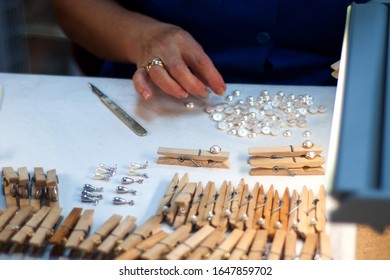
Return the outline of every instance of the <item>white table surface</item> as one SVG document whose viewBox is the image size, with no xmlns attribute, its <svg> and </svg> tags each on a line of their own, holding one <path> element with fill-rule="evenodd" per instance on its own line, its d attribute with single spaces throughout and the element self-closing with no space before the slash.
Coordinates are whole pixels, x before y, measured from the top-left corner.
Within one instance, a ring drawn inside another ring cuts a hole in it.
<svg viewBox="0 0 390 280">
<path fill-rule="evenodd" d="M 278 191 L 287 188 L 300 190 L 305 185 L 316 192 L 321 185 L 326 183 L 326 176 L 249 176 L 250 167 L 247 162 L 249 147 L 299 145 L 306 139 L 301 134 L 308 129 L 312 132 L 311 140 L 317 145 L 322 145 L 324 149 L 322 156 L 327 157 L 336 87 L 250 85 L 244 84 L 228 84 L 227 95 L 237 89 L 241 91 L 240 100 L 250 96 L 258 96 L 262 90 L 268 90 L 271 95 L 279 91 L 289 94 L 308 94 L 314 97 L 316 104 L 328 107 L 328 113 L 307 116 L 308 128 L 290 128 L 294 134 L 290 137 L 263 135 L 253 139 L 234 137 L 217 129 L 216 125 L 204 111 L 205 106 L 226 102 L 224 98 L 212 95 L 206 99 L 177 100 L 161 94 L 146 102 L 137 96 L 130 79 L 117 79 L 0 73 L 0 86 L 3 86 L 3 99 L 0 103 L 0 167 L 9 166 L 16 168 L 26 166 L 31 174 L 34 167 L 43 167 L 45 171 L 56 168 L 59 179 L 59 196 L 64 218 L 68 215 L 72 208 L 95 209 L 95 221 L 92 230 L 99 226 L 113 214 L 136 216 L 138 226 L 154 214 L 174 174 L 189 174 L 190 181 L 206 183 L 213 180 L 218 188 L 225 179 L 236 185 L 242 177 L 251 189 L 257 181 L 267 190 L 272 184 Z M 231 169 L 215 169 L 161 165 L 156 164 L 158 147 L 169 147 L 195 149 L 208 149 L 213 145 L 218 145 L 225 151 L 230 151 Z M 138 196 L 122 195 L 127 198 L 135 200 L 136 205 L 113 205 L 111 199 L 116 195 L 115 188 L 126 173 L 131 162 L 145 162 L 149 161 L 149 167 L 145 171 L 149 176 L 142 185 L 129 185 L 138 191 Z M 337 224 L 328 221 L 327 228 L 332 240 L 333 254 L 334 259 L 354 259 L 355 250 L 355 225 Z M 89 89 L 87 82 L 93 83 L 116 102 L 147 129 L 148 135 L 144 137 L 137 136 L 116 117 Z M 86 182 L 104 188 L 104 199 L 96 206 L 81 202 L 80 197 L 82 187 Z M 92 179 L 93 172 L 100 163 L 111 165 L 119 165 L 117 175 L 107 182 Z M 13 259 L 22 257 L 0 253 L 0 259 Z M 193 101 L 196 107 L 191 110 L 183 106 L 186 101 Z M 5 208 L 4 196 L 0 196 L 0 210 Z"/>
</svg>

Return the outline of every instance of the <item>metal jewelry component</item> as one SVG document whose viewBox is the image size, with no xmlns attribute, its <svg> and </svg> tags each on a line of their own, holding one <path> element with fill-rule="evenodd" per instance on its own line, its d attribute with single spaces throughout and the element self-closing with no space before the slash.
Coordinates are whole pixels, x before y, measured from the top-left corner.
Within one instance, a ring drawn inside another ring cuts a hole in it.
<svg viewBox="0 0 390 280">
<path fill-rule="evenodd" d="M 84 184 L 83 189 L 91 192 L 103 192 L 103 187 L 97 188 L 99 187 L 94 187 L 93 185 L 89 184 Z"/>
<path fill-rule="evenodd" d="M 114 197 L 112 201 L 113 201 L 113 204 L 117 205 L 130 204 L 128 205 L 132 206 L 136 203 L 132 200 L 129 200 L 129 201 L 123 198 L 119 197 Z"/>
<path fill-rule="evenodd" d="M 92 179 L 99 180 L 108 181 L 110 180 L 112 176 L 109 174 L 104 174 L 96 172 L 95 172 L 92 177 Z"/>
<path fill-rule="evenodd" d="M 136 182 L 137 183 L 141 184 L 143 183 L 143 179 L 138 179 L 136 180 L 132 178 L 128 177 L 123 177 L 121 180 L 122 184 L 131 184 Z"/>
<path fill-rule="evenodd" d="M 302 145 L 303 148 L 308 149 L 312 148 L 314 145 L 314 143 L 310 140 L 305 140 Z"/>
<path fill-rule="evenodd" d="M 145 173 L 141 173 L 131 169 L 128 171 L 128 175 L 131 176 L 137 176 L 145 178 L 148 178 L 148 175 Z"/>
<path fill-rule="evenodd" d="M 195 106 L 193 102 L 187 102 L 186 104 L 185 102 L 185 107 L 188 109 L 193 109 Z"/>
<path fill-rule="evenodd" d="M 92 203 L 96 206 L 99 202 L 99 199 L 91 197 L 87 195 L 82 194 L 81 197 L 81 201 L 83 202 Z"/>
<path fill-rule="evenodd" d="M 116 188 L 116 192 L 121 194 L 125 193 L 129 193 L 133 195 L 136 195 L 137 193 L 137 191 L 133 189 L 130 189 L 124 186 L 117 186 Z"/>
<path fill-rule="evenodd" d="M 147 72 L 148 71 L 152 68 L 152 67 L 156 65 L 164 68 L 164 66 L 163 62 L 160 58 L 156 57 L 157 58 L 154 58 L 150 61 L 148 63 L 145 68 Z"/>
<path fill-rule="evenodd" d="M 84 189 L 81 194 L 87 196 L 92 197 L 90 198 L 95 198 L 99 200 L 102 200 L 103 199 L 103 195 L 101 194 L 97 194 Z"/>
<path fill-rule="evenodd" d="M 148 161 L 144 162 L 146 163 L 141 163 L 131 162 L 129 166 L 129 169 L 135 170 L 138 169 L 146 169 L 149 165 Z"/>
<path fill-rule="evenodd" d="M 209 150 L 211 152 L 209 153 L 215 154 L 219 154 L 221 152 L 221 148 L 219 146 L 215 145 L 214 145 L 212 146 L 211 146 Z"/>
</svg>

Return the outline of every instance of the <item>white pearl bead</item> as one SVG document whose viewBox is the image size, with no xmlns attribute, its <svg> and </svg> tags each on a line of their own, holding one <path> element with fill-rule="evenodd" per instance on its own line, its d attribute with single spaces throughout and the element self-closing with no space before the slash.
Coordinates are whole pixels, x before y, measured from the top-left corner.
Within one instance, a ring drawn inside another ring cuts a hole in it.
<svg viewBox="0 0 390 280">
<path fill-rule="evenodd" d="M 305 140 L 302 145 L 303 148 L 308 149 L 312 148 L 314 145 L 314 143 L 310 140 Z"/>
<path fill-rule="evenodd" d="M 221 152 L 221 148 L 219 146 L 215 145 L 214 145 L 212 146 L 211 146 L 209 150 L 211 152 L 209 153 L 215 154 L 219 154 Z"/>
<path fill-rule="evenodd" d="M 292 135 L 292 131 L 291 130 L 287 130 L 283 132 L 283 136 L 286 137 L 290 137 Z"/>
</svg>

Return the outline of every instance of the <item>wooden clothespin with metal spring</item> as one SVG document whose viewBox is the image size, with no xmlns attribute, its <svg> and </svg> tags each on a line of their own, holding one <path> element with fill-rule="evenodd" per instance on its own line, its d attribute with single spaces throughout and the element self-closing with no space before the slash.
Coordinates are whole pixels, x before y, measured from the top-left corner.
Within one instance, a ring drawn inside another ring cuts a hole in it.
<svg viewBox="0 0 390 280">
<path fill-rule="evenodd" d="M 287 175 L 291 176 L 300 175 L 324 175 L 324 170 L 322 166 L 326 160 L 319 154 L 323 151 L 321 146 L 315 146 L 310 142 L 305 141 L 301 147 L 294 147 L 291 145 L 287 147 L 273 147 L 249 148 L 249 163 L 251 166 L 250 175 Z"/>
<path fill-rule="evenodd" d="M 297 258 L 296 249 L 298 234 L 297 236 L 298 214 L 298 207 L 300 203 L 300 200 L 298 192 L 294 189 L 291 196 L 289 213 L 288 214 L 288 223 L 285 243 L 284 252 L 284 259 L 287 260 L 293 260 Z"/>
<path fill-rule="evenodd" d="M 214 215 L 214 205 L 218 196 L 214 182 L 209 181 L 204 189 L 204 195 L 199 205 L 198 212 L 196 218 L 195 217 L 193 221 L 196 229 L 200 228 L 207 224 L 210 224 L 211 220 Z"/>
<path fill-rule="evenodd" d="M 46 176 L 46 198 L 50 207 L 59 207 L 59 182 L 58 177 L 56 173 L 56 169 L 52 169 L 47 171 Z"/>
<path fill-rule="evenodd" d="M 132 247 L 126 251 L 125 251 L 115 258 L 115 260 L 134 260 L 139 259 L 142 254 L 149 249 L 162 240 L 168 236 L 168 233 L 162 230 L 152 235 L 143 240 L 139 243 L 133 247 Z"/>
<path fill-rule="evenodd" d="M 62 208 L 54 207 L 56 208 L 51 208 L 49 212 L 38 228 L 35 233 L 29 241 L 29 244 L 34 247 L 40 248 L 44 246 L 44 244 L 48 237 L 50 237 L 54 234 L 56 225 L 61 216 Z"/>
<path fill-rule="evenodd" d="M 19 231 L 24 224 L 26 220 L 31 216 L 32 210 L 30 206 L 23 206 L 17 211 L 13 217 L 5 227 L 1 230 L 0 235 L 0 243 L 4 244 L 8 244 L 13 236 L 15 234 Z"/>
<path fill-rule="evenodd" d="M 68 238 L 65 243 L 65 248 L 74 249 L 72 250 L 77 250 L 80 244 L 85 238 L 88 234 L 91 227 L 93 223 L 94 217 L 94 209 L 88 209 L 83 212 L 83 213 L 74 227 Z"/>
<path fill-rule="evenodd" d="M 231 197 L 230 198 L 230 193 L 231 193 L 233 189 L 232 185 L 227 183 L 227 181 L 224 181 L 221 187 L 220 186 L 219 194 L 215 203 L 214 208 L 214 214 L 211 220 L 211 225 L 217 228 L 221 227 L 226 229 L 227 231 L 228 223 L 228 214 L 230 214 L 230 209 L 231 201 L 229 201 Z"/>
<path fill-rule="evenodd" d="M 157 163 L 160 164 L 173 165 L 195 167 L 218 168 L 230 168 L 229 158 L 230 154 L 229 152 L 220 151 L 216 153 L 212 149 L 208 150 L 197 149 L 185 149 L 173 148 L 159 147 L 157 153 L 162 156 L 158 158 Z"/>
<path fill-rule="evenodd" d="M 248 187 L 245 183 L 244 179 L 241 179 L 237 187 L 233 192 L 232 197 L 231 209 L 231 213 L 228 218 L 229 226 L 232 229 L 236 228 L 236 223 L 237 225 L 240 221 L 239 213 L 240 207 L 243 202 L 243 193 L 247 193 L 248 189 Z"/>
<path fill-rule="evenodd" d="M 185 259 L 190 260 L 201 260 L 208 259 L 211 255 L 215 248 L 224 240 L 225 234 L 225 229 L 221 228 L 217 228 L 219 229 L 214 229 L 198 246 L 197 248 L 196 248 L 190 253 L 185 258 Z"/>
<path fill-rule="evenodd" d="M 204 196 L 203 190 L 203 186 L 201 182 L 197 183 L 193 183 L 196 185 L 195 188 L 195 192 L 192 199 L 189 210 L 187 214 L 185 223 L 188 224 L 194 225 L 194 224 L 196 221 L 198 215 L 198 211 L 200 203 Z"/>
<path fill-rule="evenodd" d="M 59 246 L 65 245 L 66 242 L 68 237 L 74 228 L 76 224 L 79 220 L 81 216 L 82 210 L 82 208 L 73 208 L 69 214 L 60 225 L 53 235 L 49 240 L 49 243 L 52 244 Z"/>
<path fill-rule="evenodd" d="M 116 226 L 113 230 L 103 241 L 97 248 L 97 251 L 103 254 L 108 255 L 113 250 L 116 245 L 121 243 L 122 242 L 124 237 L 132 231 L 135 227 L 136 218 L 133 216 L 128 216 Z"/>
<path fill-rule="evenodd" d="M 152 216 L 140 226 L 135 228 L 122 242 L 118 244 L 114 250 L 117 255 L 119 255 L 134 247 L 144 240 L 148 238 L 161 231 L 161 216 Z"/>
<path fill-rule="evenodd" d="M 3 167 L 2 170 L 2 178 L 3 176 L 2 185 L 2 191 L 5 196 L 6 207 L 10 207 L 15 206 L 20 207 L 20 201 L 21 197 L 23 197 L 24 192 L 19 189 L 19 176 L 17 172 L 11 167 Z M 27 193 L 27 200 L 28 198 L 28 191 Z"/>
<path fill-rule="evenodd" d="M 332 252 L 331 245 L 330 236 L 324 232 L 319 232 L 319 239 L 318 258 L 316 259 L 323 260 L 329 260 L 333 259 L 332 256 Z"/>
<path fill-rule="evenodd" d="M 165 258 L 169 260 L 179 260 L 183 259 L 187 256 L 193 251 L 197 248 L 197 246 L 211 234 L 215 229 L 212 225 L 206 225 L 194 233 L 175 248 L 170 252 L 167 254 Z"/>
<path fill-rule="evenodd" d="M 92 234 L 85 239 L 79 246 L 78 249 L 83 252 L 87 253 L 91 253 L 96 247 L 97 246 L 101 244 L 104 240 L 111 232 L 120 222 L 122 218 L 122 216 L 117 214 L 113 214 L 111 217 Z"/>
<path fill-rule="evenodd" d="M 215 249 L 211 254 L 209 258 L 207 259 L 212 260 L 220 260 L 227 259 L 229 258 L 232 251 L 236 245 L 243 235 L 244 231 L 240 229 L 236 228 L 235 228 Z"/>
<path fill-rule="evenodd" d="M 34 212 L 37 212 L 41 207 L 41 199 L 45 192 L 46 186 L 46 175 L 43 168 L 41 167 L 35 167 L 32 179 L 31 196 L 30 204 L 33 208 Z"/>
<path fill-rule="evenodd" d="M 45 218 L 49 212 L 51 208 L 46 206 L 43 206 L 39 211 L 33 214 L 33 215 L 21 229 L 12 237 L 11 242 L 21 245 L 25 243 L 27 239 L 32 237 L 35 233 L 36 230 Z"/>
<path fill-rule="evenodd" d="M 154 260 L 163 259 L 165 255 L 171 251 L 182 242 L 187 239 L 190 234 L 192 228 L 190 224 L 186 224 L 181 226 L 165 238 L 160 241 L 155 245 L 146 251 L 141 255 L 141 259 L 148 260 Z"/>
<path fill-rule="evenodd" d="M 270 226 L 270 220 L 272 207 L 273 203 L 274 189 L 273 185 L 271 185 L 267 193 L 268 194 L 265 194 L 262 187 L 259 190 L 257 199 L 257 203 L 255 209 L 255 216 L 254 220 L 259 229 L 264 229 L 269 230 Z"/>
<path fill-rule="evenodd" d="M 176 185 L 170 200 L 168 204 L 166 204 L 164 209 L 163 212 L 165 215 L 165 220 L 169 225 L 173 225 L 174 220 L 178 210 L 178 206 L 174 203 L 179 195 L 188 183 L 189 181 L 189 177 L 187 173 L 183 175 L 183 176 Z"/>
<path fill-rule="evenodd" d="M 155 216 L 160 217 L 162 222 L 165 216 L 169 211 L 170 206 L 171 208 L 171 203 L 173 195 L 178 191 L 179 177 L 178 173 L 175 173 L 167 189 L 165 194 L 162 199 L 160 205 L 157 210 Z"/>
<path fill-rule="evenodd" d="M 279 196 L 279 194 L 277 190 L 275 191 L 273 201 L 271 212 L 269 232 L 270 237 L 273 238 L 274 235 L 277 229 L 285 230 L 286 231 L 288 227 L 288 215 L 290 207 L 290 195 L 289 190 L 290 189 L 286 188 L 281 199 Z"/>
<path fill-rule="evenodd" d="M 254 219 L 255 217 L 255 211 L 257 203 L 258 194 L 259 194 L 260 187 L 259 183 L 256 183 L 252 190 L 250 194 L 250 198 L 248 202 L 247 213 L 247 218 L 245 221 L 245 229 L 254 229 L 258 228 Z"/>
<path fill-rule="evenodd" d="M 19 206 L 19 207 L 27 205 L 31 204 L 30 203 L 30 175 L 26 167 L 19 167 L 18 170 L 19 181 L 18 186 Z"/>
<path fill-rule="evenodd" d="M 183 189 L 180 192 L 173 203 L 174 203 L 174 208 L 178 210 L 176 210 L 176 214 L 174 218 L 173 228 L 176 229 L 185 223 L 188 213 L 191 207 L 191 203 L 195 194 L 197 185 L 196 183 L 187 183 Z"/>
</svg>

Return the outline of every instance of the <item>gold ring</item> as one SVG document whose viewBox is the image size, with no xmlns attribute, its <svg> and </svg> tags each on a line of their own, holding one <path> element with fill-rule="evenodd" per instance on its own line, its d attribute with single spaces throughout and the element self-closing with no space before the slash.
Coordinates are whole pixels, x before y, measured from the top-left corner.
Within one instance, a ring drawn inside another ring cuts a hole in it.
<svg viewBox="0 0 390 280">
<path fill-rule="evenodd" d="M 163 61 L 159 58 L 154 58 L 147 64 L 146 69 L 148 72 L 153 66 L 157 65 L 164 68 L 164 66 Z"/>
</svg>

